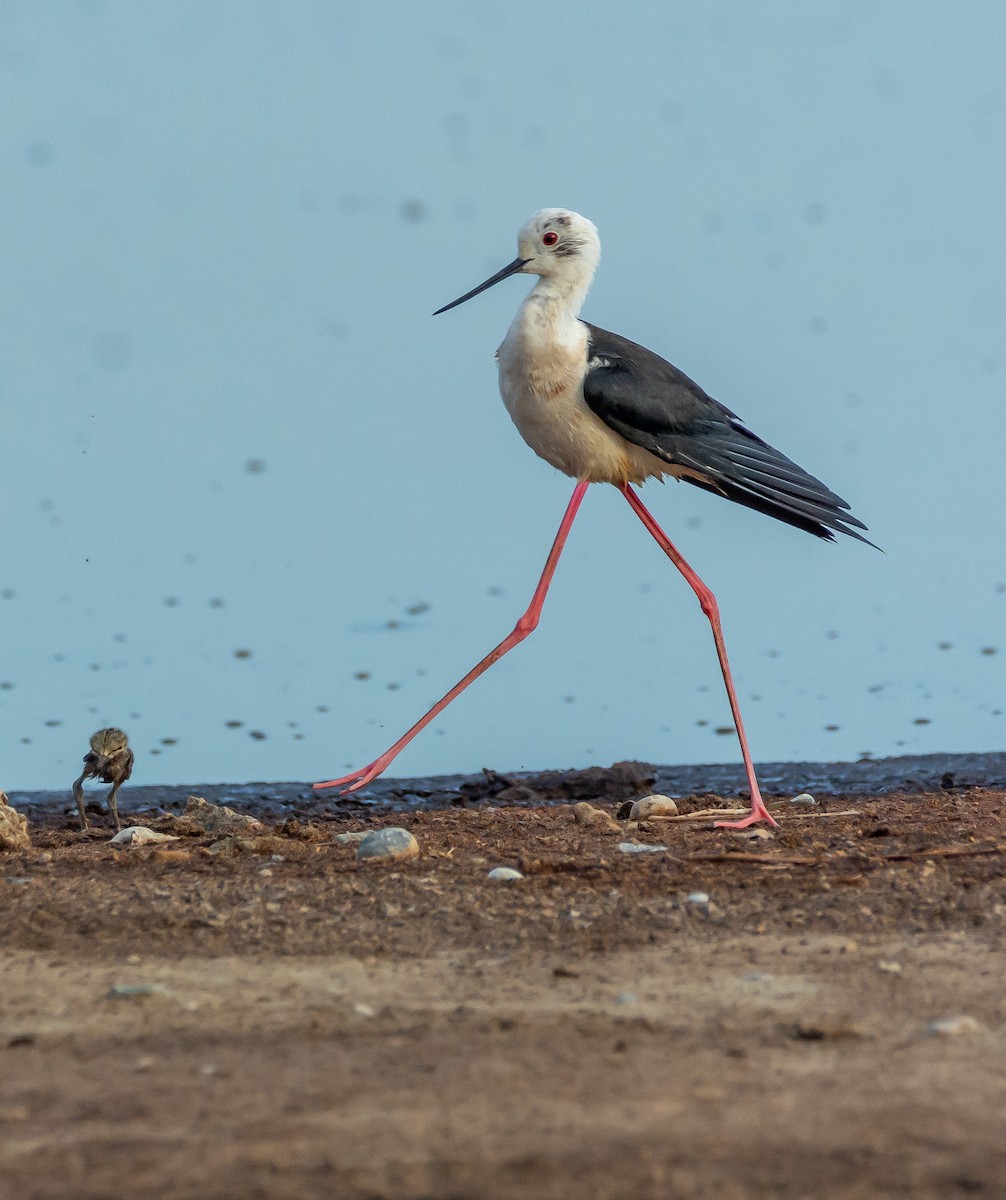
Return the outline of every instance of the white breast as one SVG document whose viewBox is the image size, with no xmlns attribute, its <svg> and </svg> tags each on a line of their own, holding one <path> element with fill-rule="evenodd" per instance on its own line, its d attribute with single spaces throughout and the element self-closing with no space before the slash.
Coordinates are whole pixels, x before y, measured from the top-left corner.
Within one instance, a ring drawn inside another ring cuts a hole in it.
<svg viewBox="0 0 1006 1200">
<path fill-rule="evenodd" d="M 660 477 L 670 470 L 667 465 L 610 429 L 590 409 L 583 398 L 582 383 L 587 367 L 588 332 L 578 319 L 556 322 L 554 312 L 548 312 L 543 305 L 524 302 L 498 352 L 500 393 L 511 417 L 524 440 L 543 459 L 573 478 L 617 484 L 642 481 L 650 476 Z"/>
</svg>

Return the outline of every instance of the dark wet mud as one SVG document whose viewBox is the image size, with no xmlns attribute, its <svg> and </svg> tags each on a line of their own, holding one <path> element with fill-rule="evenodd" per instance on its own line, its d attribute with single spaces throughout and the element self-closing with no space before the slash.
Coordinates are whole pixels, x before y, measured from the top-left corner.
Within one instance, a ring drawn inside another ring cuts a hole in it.
<svg viewBox="0 0 1006 1200">
<path fill-rule="evenodd" d="M 120 812 L 126 822 L 131 810 L 179 812 L 191 793 L 238 808 L 266 820 L 280 820 L 292 816 L 315 819 L 358 812 L 381 813 L 484 806 L 529 807 L 583 800 L 614 803 L 653 791 L 676 797 L 709 793 L 730 797 L 746 793 L 746 782 L 741 764 L 720 764 L 673 766 L 626 762 L 607 768 L 503 772 L 487 769 L 477 775 L 450 775 L 416 778 L 383 778 L 351 796 L 340 796 L 336 789 L 316 793 L 307 782 L 126 786 L 120 794 Z M 1006 787 L 1006 752 L 963 754 L 935 754 L 833 763 L 759 763 L 758 777 L 765 796 L 789 796 L 806 791 L 817 797 L 950 790 L 978 786 L 993 788 Z M 11 803 L 29 815 L 74 809 L 69 787 L 61 790 L 9 792 Z M 101 800 L 105 792 L 97 790 L 88 799 Z"/>
</svg>

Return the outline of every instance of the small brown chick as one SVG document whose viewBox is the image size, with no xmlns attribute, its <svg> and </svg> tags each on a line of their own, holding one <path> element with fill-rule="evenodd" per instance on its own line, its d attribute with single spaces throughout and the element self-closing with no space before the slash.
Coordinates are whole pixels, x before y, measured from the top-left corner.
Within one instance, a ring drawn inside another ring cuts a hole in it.
<svg viewBox="0 0 1006 1200">
<path fill-rule="evenodd" d="M 113 785 L 107 797 L 107 804 L 118 831 L 121 827 L 116 804 L 116 791 L 130 777 L 134 762 L 134 753 L 129 749 L 127 736 L 122 730 L 113 727 L 99 730 L 90 739 L 91 751 L 84 756 L 84 770 L 80 777 L 73 785 L 73 793 L 78 809 L 82 830 L 88 829 L 88 823 L 84 805 L 83 780 L 93 778 Z"/>
</svg>

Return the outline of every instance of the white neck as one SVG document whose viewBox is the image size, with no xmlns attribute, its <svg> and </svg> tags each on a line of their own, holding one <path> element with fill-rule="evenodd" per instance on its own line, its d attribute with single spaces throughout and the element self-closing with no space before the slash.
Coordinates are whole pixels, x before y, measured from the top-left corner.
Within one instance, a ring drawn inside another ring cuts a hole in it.
<svg viewBox="0 0 1006 1200">
<path fill-rule="evenodd" d="M 592 280 L 593 270 L 588 271 L 566 272 L 550 276 L 541 276 L 524 301 L 522 308 L 538 310 L 539 319 L 544 318 L 548 323 L 558 325 L 575 321 L 580 313 Z"/>
</svg>

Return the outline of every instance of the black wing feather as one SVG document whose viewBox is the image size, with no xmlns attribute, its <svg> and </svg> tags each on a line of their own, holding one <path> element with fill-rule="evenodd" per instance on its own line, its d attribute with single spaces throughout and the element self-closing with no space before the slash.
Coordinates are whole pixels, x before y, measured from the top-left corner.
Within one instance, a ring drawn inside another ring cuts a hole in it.
<svg viewBox="0 0 1006 1200">
<path fill-rule="evenodd" d="M 873 545 L 854 530 L 867 527 L 849 512 L 849 504 L 825 485 L 745 427 L 735 413 L 705 393 L 701 387 L 660 356 L 628 340 L 584 322 L 589 332 L 588 371 L 583 386 L 585 402 L 602 421 L 628 440 L 667 462 L 693 472 L 682 479 L 830 541 L 837 531 Z"/>
</svg>

